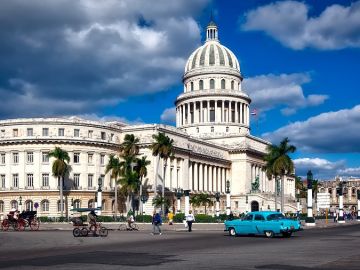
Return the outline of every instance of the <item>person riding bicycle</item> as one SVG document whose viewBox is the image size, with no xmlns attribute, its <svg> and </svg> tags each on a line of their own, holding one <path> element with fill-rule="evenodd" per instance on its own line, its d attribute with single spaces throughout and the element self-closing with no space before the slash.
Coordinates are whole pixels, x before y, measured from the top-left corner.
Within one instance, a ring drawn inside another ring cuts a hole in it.
<svg viewBox="0 0 360 270">
<path fill-rule="evenodd" d="M 90 226 L 92 225 L 96 226 L 96 220 L 97 216 L 94 210 L 91 210 L 89 214 L 88 215 L 89 222 Z"/>
<path fill-rule="evenodd" d="M 129 215 L 127 221 L 129 229 L 133 229 L 132 223 L 133 224 L 135 222 L 134 217 L 132 213 L 129 213 Z"/>
</svg>

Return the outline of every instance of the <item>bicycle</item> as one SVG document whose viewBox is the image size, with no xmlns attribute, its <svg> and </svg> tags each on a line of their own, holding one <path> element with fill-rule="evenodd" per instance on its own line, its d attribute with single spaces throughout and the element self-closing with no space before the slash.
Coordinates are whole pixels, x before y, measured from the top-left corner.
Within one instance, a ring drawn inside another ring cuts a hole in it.
<svg viewBox="0 0 360 270">
<path fill-rule="evenodd" d="M 118 229 L 120 231 L 139 231 L 139 227 L 136 223 L 132 223 L 129 228 L 129 225 L 127 223 L 123 223 L 122 225 L 121 223 Z"/>
</svg>

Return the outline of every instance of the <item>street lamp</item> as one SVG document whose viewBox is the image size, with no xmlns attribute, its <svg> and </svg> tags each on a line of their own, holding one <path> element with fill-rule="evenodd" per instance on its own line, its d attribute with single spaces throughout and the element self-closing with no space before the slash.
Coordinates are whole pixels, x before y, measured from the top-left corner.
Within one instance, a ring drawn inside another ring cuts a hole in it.
<svg viewBox="0 0 360 270">
<path fill-rule="evenodd" d="M 219 212 L 220 200 L 219 202 L 220 198 L 220 193 L 218 192 L 215 193 L 216 205 L 216 217 L 219 217 Z"/>
<path fill-rule="evenodd" d="M 315 226 L 315 220 L 313 216 L 313 212 L 312 197 L 312 193 L 313 175 L 310 169 L 307 174 L 307 186 L 308 190 L 307 197 L 307 217 L 305 220 L 305 225 L 308 226 Z"/>
<path fill-rule="evenodd" d="M 20 196 L 19 199 L 19 211 L 22 211 L 22 208 L 21 210 L 22 206 L 22 196 Z"/>
<path fill-rule="evenodd" d="M 142 217 L 143 215 L 143 223 L 144 221 L 144 210 L 143 212 L 144 205 L 148 199 L 148 196 L 146 194 L 142 194 L 140 197 L 140 199 L 142 203 L 141 212 Z"/>
<path fill-rule="evenodd" d="M 181 198 L 183 195 L 183 189 L 179 188 L 178 188 L 176 189 L 175 190 L 175 194 L 177 198 L 177 213 L 180 213 L 181 211 Z"/>
<path fill-rule="evenodd" d="M 101 214 L 102 204 L 102 191 L 101 187 L 103 183 L 103 180 L 101 176 L 98 178 L 98 182 L 97 199 L 97 206 L 98 210 L 97 211 L 99 215 Z"/>
<path fill-rule="evenodd" d="M 75 199 L 71 198 L 71 205 L 73 208 L 74 204 L 74 200 Z"/>
<path fill-rule="evenodd" d="M 339 212 L 338 223 L 345 223 L 343 212 L 343 185 L 347 183 L 344 181 L 340 181 L 339 186 L 338 192 L 339 194 Z"/>
<path fill-rule="evenodd" d="M 226 182 L 226 215 L 229 216 L 231 212 L 231 208 L 230 193 L 230 182 L 228 179 Z"/>
</svg>

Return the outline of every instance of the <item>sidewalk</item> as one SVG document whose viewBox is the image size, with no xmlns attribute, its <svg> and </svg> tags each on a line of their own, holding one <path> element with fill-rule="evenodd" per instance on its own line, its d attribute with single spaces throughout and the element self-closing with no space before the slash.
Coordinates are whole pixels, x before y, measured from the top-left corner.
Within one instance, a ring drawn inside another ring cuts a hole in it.
<svg viewBox="0 0 360 270">
<path fill-rule="evenodd" d="M 310 229 L 323 228 L 327 228 L 339 226 L 345 226 L 355 224 L 360 224 L 357 220 L 349 221 L 344 222 L 346 223 L 334 223 L 333 220 L 328 220 L 327 224 L 325 220 L 316 220 L 316 226 L 312 227 L 305 226 L 305 222 L 302 220 L 302 226 L 305 230 Z M 193 223 L 193 231 L 224 231 L 224 223 Z M 40 223 L 40 230 L 73 230 L 74 226 L 69 223 Z M 183 223 L 174 223 L 174 225 L 162 224 L 162 230 L 167 231 L 187 231 Z M 140 230 L 145 231 L 152 231 L 152 223 L 137 223 Z M 111 230 L 117 230 L 120 224 L 126 224 L 124 223 L 109 223 L 103 222 L 103 226 Z"/>
</svg>

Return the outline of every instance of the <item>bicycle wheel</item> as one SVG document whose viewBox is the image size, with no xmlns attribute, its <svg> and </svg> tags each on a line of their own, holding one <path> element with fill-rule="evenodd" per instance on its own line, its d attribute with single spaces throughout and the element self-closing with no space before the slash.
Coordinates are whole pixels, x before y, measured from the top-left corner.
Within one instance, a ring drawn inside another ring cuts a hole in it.
<svg viewBox="0 0 360 270">
<path fill-rule="evenodd" d="M 74 228 L 73 231 L 73 236 L 75 237 L 79 237 L 81 234 L 81 232 L 79 228 Z"/>
<path fill-rule="evenodd" d="M 126 231 L 127 230 L 127 226 L 124 224 L 120 224 L 119 229 L 118 230 L 122 231 Z"/>
<path fill-rule="evenodd" d="M 21 219 L 17 221 L 18 225 L 18 231 L 24 231 L 25 229 L 25 223 L 23 219 Z"/>
<path fill-rule="evenodd" d="M 104 227 L 101 227 L 99 230 L 99 235 L 102 237 L 106 237 L 108 234 L 108 229 Z"/>
<path fill-rule="evenodd" d="M 11 224 L 14 230 L 17 231 L 19 230 L 19 223 L 17 221 L 13 221 Z"/>
<path fill-rule="evenodd" d="M 3 231 L 7 231 L 8 230 L 10 225 L 8 220 L 6 219 L 2 221 L 1 226 L 1 227 Z"/>
<path fill-rule="evenodd" d="M 38 230 L 39 228 L 40 223 L 39 220 L 35 219 L 32 219 L 30 223 L 30 229 L 33 230 Z"/>
<path fill-rule="evenodd" d="M 88 236 L 89 231 L 88 230 L 88 229 L 84 227 L 84 228 L 81 229 L 81 236 L 85 237 Z"/>
<path fill-rule="evenodd" d="M 132 230 L 137 231 L 139 230 L 139 226 L 135 223 L 133 224 L 132 225 Z"/>
</svg>

